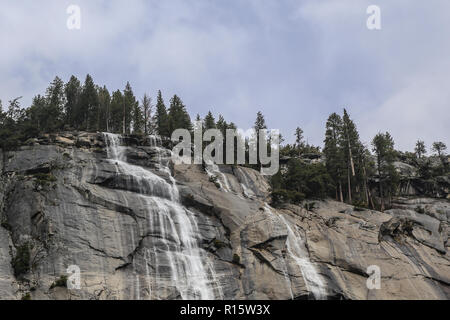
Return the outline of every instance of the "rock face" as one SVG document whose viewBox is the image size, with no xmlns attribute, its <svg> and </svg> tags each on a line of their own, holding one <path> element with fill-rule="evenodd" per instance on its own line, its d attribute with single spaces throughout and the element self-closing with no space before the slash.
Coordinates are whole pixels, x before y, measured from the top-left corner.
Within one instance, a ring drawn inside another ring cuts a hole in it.
<svg viewBox="0 0 450 320">
<path fill-rule="evenodd" d="M 17 151 L 0 153 L 1 176 L 0 191 L 0 299 L 19 299 L 28 295 L 33 299 L 450 299 L 450 266 L 448 225 L 450 214 L 450 201 L 425 198 L 398 198 L 394 208 L 384 213 L 360 209 L 333 201 L 306 202 L 304 207 L 289 205 L 277 210 L 269 206 L 269 186 L 265 178 L 251 168 L 223 166 L 204 169 L 196 165 L 171 165 L 169 151 L 163 148 L 157 138 L 121 137 L 112 135 L 81 133 L 67 133 L 57 136 L 44 136 L 29 142 Z M 380 271 L 379 290 L 369 286 L 374 268 Z M 76 289 L 77 274 L 69 274 L 67 269 L 79 271 L 80 287 Z M 66 285 L 65 276 L 69 276 L 69 289 Z"/>
</svg>

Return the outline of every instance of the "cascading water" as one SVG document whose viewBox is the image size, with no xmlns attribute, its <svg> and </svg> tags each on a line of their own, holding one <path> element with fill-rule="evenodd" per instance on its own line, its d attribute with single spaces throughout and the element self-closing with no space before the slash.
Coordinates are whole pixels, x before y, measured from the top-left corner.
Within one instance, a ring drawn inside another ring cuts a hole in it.
<svg viewBox="0 0 450 320">
<path fill-rule="evenodd" d="M 178 189 L 169 169 L 167 156 L 164 160 L 162 154 L 171 152 L 160 147 L 160 140 L 156 137 L 150 137 L 152 147 L 157 151 L 158 158 L 158 169 L 167 174 L 172 184 L 154 173 L 141 167 L 127 163 L 125 155 L 127 147 L 121 146 L 121 139 L 119 135 L 104 133 L 105 140 L 107 144 L 107 155 L 110 162 L 116 165 L 118 180 L 126 180 L 126 189 L 139 193 L 146 208 L 148 222 L 146 235 L 148 243 L 144 251 L 145 270 L 146 274 L 141 282 L 137 276 L 135 283 L 140 287 L 145 284 L 151 298 L 160 298 L 156 294 L 174 287 L 182 299 L 197 299 L 206 300 L 223 298 L 220 285 L 213 267 L 205 253 L 198 245 L 200 233 L 195 215 L 180 204 Z M 136 288 L 136 292 L 141 292 L 140 288 Z M 141 297 L 137 293 L 136 298 Z"/>
<path fill-rule="evenodd" d="M 326 299 L 327 296 L 326 287 L 319 273 L 309 259 L 304 240 L 302 238 L 297 230 L 294 231 L 286 219 L 283 215 L 277 215 L 282 223 L 286 226 L 288 233 L 286 245 L 289 255 L 297 264 L 300 270 L 308 291 L 311 292 L 316 300 L 321 300 Z M 266 209 L 274 218 L 275 215 L 267 203 L 266 205 Z"/>
<path fill-rule="evenodd" d="M 206 166 L 206 171 L 209 177 L 215 177 L 217 180 L 221 189 L 226 192 L 231 192 L 230 183 L 229 185 L 228 179 L 225 174 L 221 172 L 219 167 L 215 164 L 210 164 Z M 222 181 L 219 181 L 221 177 Z"/>
</svg>

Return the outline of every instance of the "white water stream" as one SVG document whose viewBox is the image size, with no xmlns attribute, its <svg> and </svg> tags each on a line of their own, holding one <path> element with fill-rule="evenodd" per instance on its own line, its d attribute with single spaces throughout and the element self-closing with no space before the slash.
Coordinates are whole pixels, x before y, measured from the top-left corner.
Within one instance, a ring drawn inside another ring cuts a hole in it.
<svg viewBox="0 0 450 320">
<path fill-rule="evenodd" d="M 280 214 L 276 215 L 272 210 L 269 205 L 266 204 L 266 209 L 273 217 L 277 216 L 281 222 L 286 226 L 288 233 L 286 245 L 289 255 L 296 263 L 301 273 L 306 285 L 308 291 L 311 292 L 316 300 L 321 300 L 326 299 L 327 295 L 326 287 L 322 278 L 309 258 L 309 255 L 306 248 L 305 242 L 297 229 L 294 230 L 284 216 Z"/>
<path fill-rule="evenodd" d="M 126 162 L 126 147 L 122 145 L 120 135 L 104 133 L 105 140 L 107 144 L 107 155 L 110 162 L 116 165 L 118 179 L 124 180 L 127 188 L 140 194 L 146 208 L 148 223 L 146 235 L 151 244 L 144 252 L 145 270 L 146 274 L 142 282 L 136 277 L 136 298 L 140 298 L 141 286 L 146 286 L 151 298 L 160 298 L 158 291 L 175 287 L 182 299 L 199 299 L 203 300 L 216 299 L 223 299 L 223 294 L 216 273 L 204 250 L 199 247 L 199 238 L 200 232 L 195 215 L 180 204 L 178 188 L 168 166 L 168 161 L 163 160 L 163 153 L 168 151 L 160 147 L 160 140 L 156 137 L 150 137 L 152 146 L 156 150 L 159 157 L 158 170 L 165 172 L 168 176 L 171 183 L 152 172 L 141 167 Z"/>
</svg>

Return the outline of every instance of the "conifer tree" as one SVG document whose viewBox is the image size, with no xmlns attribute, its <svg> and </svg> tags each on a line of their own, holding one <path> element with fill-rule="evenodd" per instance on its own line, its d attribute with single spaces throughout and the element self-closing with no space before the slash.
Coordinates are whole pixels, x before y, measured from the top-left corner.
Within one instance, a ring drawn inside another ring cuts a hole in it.
<svg viewBox="0 0 450 320">
<path fill-rule="evenodd" d="M 142 115 L 139 109 L 139 103 L 134 95 L 133 91 L 129 82 L 127 82 L 123 94 L 123 113 L 122 115 L 123 119 L 122 128 L 123 134 L 127 134 L 131 133 L 132 123 L 137 127 L 133 128 L 139 131 L 142 124 Z"/>
<path fill-rule="evenodd" d="M 97 114 L 99 105 L 98 94 L 97 89 L 91 76 L 87 74 L 81 95 L 81 107 L 77 109 L 79 110 L 78 118 L 83 119 L 81 129 L 90 130 L 96 126 L 97 118 Z"/>
<path fill-rule="evenodd" d="M 72 75 L 69 81 L 65 85 L 64 92 L 65 90 L 65 104 L 64 108 L 65 114 L 65 121 L 68 126 L 73 128 L 77 128 L 82 124 L 77 117 L 80 113 L 77 111 L 80 107 L 80 100 L 82 89 L 80 81 L 76 77 Z"/>
<path fill-rule="evenodd" d="M 150 97 L 146 94 L 145 93 L 142 99 L 142 105 L 141 109 L 143 113 L 144 129 L 145 136 L 151 133 L 153 133 L 152 126 L 152 120 L 151 122 L 152 117 L 151 117 L 153 105 L 152 104 L 152 98 Z"/>
<path fill-rule="evenodd" d="M 444 158 L 445 152 L 446 149 L 447 151 L 447 147 L 445 143 L 438 141 L 439 142 L 434 142 L 432 146 L 432 151 L 438 154 L 439 159 L 441 160 L 442 164 L 442 165 L 445 169 L 447 165 L 447 163 Z"/>
<path fill-rule="evenodd" d="M 260 157 L 259 158 L 260 150 L 260 132 L 263 130 L 267 129 L 267 127 L 264 116 L 263 116 L 262 112 L 258 111 L 254 126 L 255 133 L 256 137 L 255 136 L 257 155 L 257 168 L 259 169 L 261 168 Z M 267 145 L 267 139 L 264 138 Z"/>
<path fill-rule="evenodd" d="M 227 145 L 226 132 L 228 128 L 229 130 L 229 126 L 225 119 L 222 115 L 219 115 L 219 118 L 216 125 L 217 129 L 220 130 L 221 133 L 223 138 L 223 156 L 225 161 L 227 153 L 226 150 L 226 143 Z"/>
<path fill-rule="evenodd" d="M 387 132 L 385 133 L 380 133 L 375 136 L 372 142 L 373 150 L 377 158 L 377 168 L 379 183 L 379 194 L 381 205 L 380 211 L 385 211 L 385 204 L 384 200 L 385 196 L 385 189 L 387 182 L 394 180 L 395 170 L 393 166 L 393 162 L 395 158 L 394 153 L 394 142 L 392 136 Z"/>
<path fill-rule="evenodd" d="M 156 108 L 155 113 L 154 120 L 157 134 L 163 137 L 169 137 L 169 123 L 167 111 L 164 101 L 162 97 L 161 91 L 158 91 Z"/>
<path fill-rule="evenodd" d="M 300 157 L 301 151 L 305 145 L 304 141 L 304 137 L 303 135 L 304 131 L 299 127 L 297 127 L 295 131 L 296 142 L 295 140 L 296 147 L 298 151 L 298 154 Z"/>
<path fill-rule="evenodd" d="M 343 166 L 343 156 L 342 149 L 340 145 L 341 141 L 342 129 L 342 118 L 338 114 L 334 113 L 330 115 L 326 124 L 326 131 L 324 143 L 325 145 L 324 150 L 324 154 L 326 158 L 326 166 L 329 173 L 334 183 L 336 190 L 336 199 L 338 199 L 342 202 L 344 201 L 343 196 L 342 184 L 343 174 L 344 169 Z"/>
<path fill-rule="evenodd" d="M 342 138 L 341 145 L 346 161 L 347 181 L 348 195 L 347 193 L 349 203 L 353 203 L 352 194 L 352 181 L 354 181 L 356 177 L 356 174 L 354 157 L 359 150 L 358 150 L 361 143 L 359 139 L 359 135 L 357 131 L 356 126 L 345 109 L 344 110 L 342 130 L 341 140 Z"/>
<path fill-rule="evenodd" d="M 105 85 L 103 88 L 99 88 L 98 90 L 99 104 L 98 112 L 97 127 L 97 131 L 105 131 L 109 132 L 110 131 L 111 109 L 111 95 Z"/>
<path fill-rule="evenodd" d="M 213 129 L 217 128 L 216 127 L 216 125 L 214 117 L 211 112 L 210 110 L 206 116 L 205 115 L 204 121 L 204 125 L 203 123 L 204 130 Z"/>
<path fill-rule="evenodd" d="M 64 82 L 60 78 L 56 76 L 47 89 L 46 94 L 46 109 L 47 117 L 46 125 L 44 130 L 49 131 L 54 131 L 60 128 L 63 122 L 63 114 L 65 102 L 64 86 Z"/>
<path fill-rule="evenodd" d="M 177 129 L 186 129 L 192 132 L 192 125 L 189 114 L 187 113 L 186 108 L 180 98 L 175 94 L 170 101 L 170 106 L 168 111 L 169 125 L 169 136 L 171 136 L 172 132 Z"/>
<path fill-rule="evenodd" d="M 426 149 L 424 141 L 418 140 L 416 143 L 415 149 L 415 153 L 417 157 L 417 158 L 421 159 L 421 158 L 425 153 L 426 155 Z"/>
<path fill-rule="evenodd" d="M 122 92 L 120 90 L 116 90 L 112 95 L 111 104 L 110 108 L 111 112 L 110 126 L 111 126 L 110 130 L 115 133 L 119 133 L 123 132 L 123 105 L 124 105 Z"/>
<path fill-rule="evenodd" d="M 29 109 L 29 115 L 30 121 L 35 127 L 38 132 L 45 132 L 48 127 L 47 106 L 47 102 L 46 98 L 40 95 L 36 95 L 33 99 L 31 107 Z"/>
</svg>

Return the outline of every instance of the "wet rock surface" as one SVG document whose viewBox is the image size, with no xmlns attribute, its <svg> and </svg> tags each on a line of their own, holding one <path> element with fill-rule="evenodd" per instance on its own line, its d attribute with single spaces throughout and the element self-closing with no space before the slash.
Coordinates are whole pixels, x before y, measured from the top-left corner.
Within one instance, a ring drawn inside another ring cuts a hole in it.
<svg viewBox="0 0 450 320">
<path fill-rule="evenodd" d="M 266 179 L 254 170 L 242 167 L 221 166 L 208 172 L 198 165 L 173 166 L 168 159 L 171 153 L 153 139 L 128 136 L 120 141 L 126 146 L 121 157 L 111 157 L 108 142 L 102 134 L 74 132 L 34 139 L 16 151 L 1 153 L 0 214 L 0 299 L 19 299 L 28 294 L 34 299 L 180 299 L 185 297 L 224 299 L 450 299 L 450 265 L 448 223 L 450 215 L 449 200 L 414 197 L 397 199 L 392 210 L 381 212 L 356 209 L 352 206 L 333 201 L 311 201 L 304 207 L 289 205 L 277 210 L 269 206 L 269 186 Z M 81 290 L 52 285 L 75 264 L 81 271 Z M 381 272 L 381 289 L 369 290 L 367 284 L 369 266 L 378 266 Z M 186 270 L 194 270 L 195 276 L 191 281 L 185 277 Z M 212 182 L 210 175 L 215 175 L 220 184 Z"/>
</svg>

